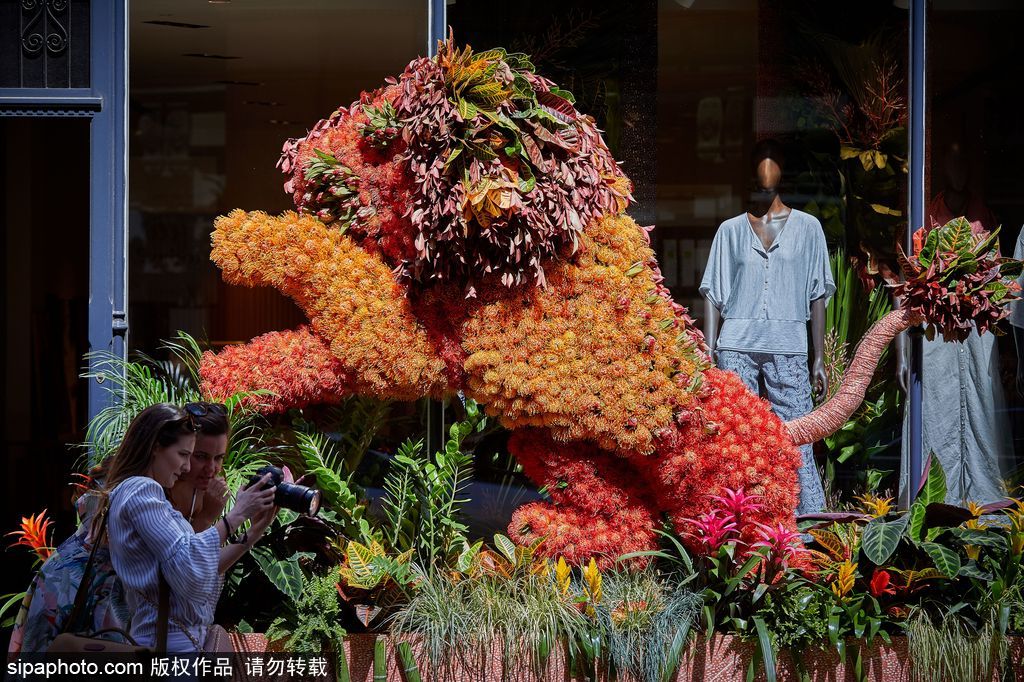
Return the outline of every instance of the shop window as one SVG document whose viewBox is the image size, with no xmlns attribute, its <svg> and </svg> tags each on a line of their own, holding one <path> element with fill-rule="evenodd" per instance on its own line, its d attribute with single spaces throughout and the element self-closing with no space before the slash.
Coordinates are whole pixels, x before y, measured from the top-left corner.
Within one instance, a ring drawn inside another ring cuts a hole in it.
<svg viewBox="0 0 1024 682">
<path fill-rule="evenodd" d="M 134 2 L 130 2 L 129 302 L 130 348 L 152 352 L 178 329 L 208 340 L 216 347 L 246 340 L 266 331 L 293 328 L 306 319 L 292 302 L 273 290 L 227 286 L 209 258 L 213 220 L 237 207 L 274 213 L 295 208 L 282 187 L 285 177 L 275 166 L 284 140 L 303 135 L 310 126 L 400 70 L 426 47 L 426 4 L 417 0 L 357 5 L 318 0 L 297 5 L 285 1 L 252 7 L 244 3 L 197 3 L 185 9 L 180 3 Z"/>
<path fill-rule="evenodd" d="M 947 1 L 932 3 L 928 16 L 927 104 L 925 133 L 926 219 L 930 224 L 965 215 L 974 229 L 999 230 L 1002 255 L 1022 257 L 1021 228 L 1024 223 L 1024 169 L 1019 162 L 1024 152 L 1024 124 L 1019 113 L 1024 100 L 1018 84 L 1024 71 L 1024 61 L 1012 43 L 1024 17 L 1024 9 L 1016 3 L 976 3 Z M 946 471 L 949 502 L 994 502 L 1017 486 L 1022 439 L 1020 412 L 1024 407 L 1018 387 L 1024 352 L 1024 317 L 1018 307 L 1002 325 L 1005 335 L 973 333 L 962 343 L 923 342 L 923 456 L 933 452 Z"/>
<path fill-rule="evenodd" d="M 456 40 L 482 50 L 495 46 L 530 53 L 540 73 L 575 93 L 579 110 L 594 116 L 635 187 L 631 214 L 640 224 L 657 225 L 651 236 L 667 286 L 702 327 L 705 305 L 698 289 L 718 225 L 750 208 L 752 181 L 751 154 L 760 140 L 776 139 L 786 151 L 782 195 L 788 207 L 808 212 L 820 221 L 846 293 L 827 309 L 826 359 L 835 383 L 848 355 L 883 303 L 871 306 L 872 294 L 888 303 L 883 284 L 896 270 L 895 245 L 905 230 L 906 182 L 906 11 L 889 1 L 858 2 L 856 14 L 844 3 L 695 0 L 651 0 L 636 3 L 572 2 L 557 4 L 455 1 L 447 9 Z M 890 353 L 868 397 L 869 406 L 855 427 L 819 446 L 817 456 L 834 503 L 870 486 L 895 490 L 900 451 L 901 397 L 895 382 L 895 360 Z"/>
</svg>

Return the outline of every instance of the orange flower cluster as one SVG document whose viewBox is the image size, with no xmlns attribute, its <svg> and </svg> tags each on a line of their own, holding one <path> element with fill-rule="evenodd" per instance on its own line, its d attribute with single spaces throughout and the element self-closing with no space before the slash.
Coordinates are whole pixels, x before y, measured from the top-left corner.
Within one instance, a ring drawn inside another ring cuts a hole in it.
<svg viewBox="0 0 1024 682">
<path fill-rule="evenodd" d="M 690 405 L 702 362 L 682 319 L 658 290 L 658 278 L 651 266 L 655 259 L 642 229 L 626 215 L 597 219 L 586 228 L 575 260 L 549 267 L 548 288 L 530 287 L 510 296 L 502 286 L 483 286 L 462 330 L 462 343 L 466 353 L 466 394 L 481 403 L 508 428 L 545 427 L 560 441 L 591 440 L 610 452 L 651 454 L 656 434 L 671 425 L 675 417 Z"/>
<path fill-rule="evenodd" d="M 353 382 L 351 375 L 323 341 L 305 325 L 294 331 L 271 332 L 255 338 L 249 344 L 227 347 L 217 354 L 208 351 L 204 354 L 200 369 L 203 396 L 219 403 L 237 391 L 262 392 L 246 398 L 246 404 L 263 412 L 282 412 L 290 408 L 299 408 L 314 404 L 336 404 L 350 395 Z"/>
<path fill-rule="evenodd" d="M 581 564 L 594 557 L 602 570 L 612 567 L 619 556 L 629 552 L 656 549 L 655 523 L 659 515 L 649 490 L 631 469 L 630 462 L 585 443 L 560 444 L 555 442 L 544 430 L 525 429 L 514 432 L 509 441 L 509 448 L 529 478 L 546 489 L 553 503 L 533 503 L 520 508 L 514 514 L 509 527 L 510 537 L 518 543 L 528 546 L 539 539 L 545 538 L 538 551 L 542 557 L 563 557 L 568 563 Z M 638 567 L 648 562 L 639 560 L 632 563 Z"/>
<path fill-rule="evenodd" d="M 349 391 L 398 400 L 413 400 L 426 395 L 438 396 L 451 391 L 443 362 L 431 343 L 426 330 L 414 314 L 405 288 L 397 283 L 391 270 L 380 258 L 314 218 L 286 212 L 275 218 L 260 212 L 235 211 L 217 219 L 211 256 L 228 283 L 252 286 L 272 286 L 294 299 L 310 320 L 313 331 L 328 347 L 350 382 Z M 209 368 L 207 380 L 213 385 L 229 386 L 228 378 L 218 379 L 216 368 Z"/>
</svg>

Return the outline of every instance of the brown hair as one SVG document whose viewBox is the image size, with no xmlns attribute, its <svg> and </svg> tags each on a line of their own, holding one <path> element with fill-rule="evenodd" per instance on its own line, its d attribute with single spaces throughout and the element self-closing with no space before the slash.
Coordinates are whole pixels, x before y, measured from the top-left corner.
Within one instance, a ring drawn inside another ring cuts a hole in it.
<svg viewBox="0 0 1024 682">
<path fill-rule="evenodd" d="M 158 403 L 144 409 L 133 419 L 125 433 L 115 455 L 109 463 L 102 489 L 99 491 L 100 499 L 98 511 L 94 519 L 93 537 L 96 537 L 96 525 L 105 514 L 109 506 L 109 495 L 119 483 L 130 477 L 145 475 L 151 465 L 154 448 L 168 446 L 174 443 L 181 437 L 195 433 L 193 422 L 185 411 L 171 403 Z"/>
</svg>

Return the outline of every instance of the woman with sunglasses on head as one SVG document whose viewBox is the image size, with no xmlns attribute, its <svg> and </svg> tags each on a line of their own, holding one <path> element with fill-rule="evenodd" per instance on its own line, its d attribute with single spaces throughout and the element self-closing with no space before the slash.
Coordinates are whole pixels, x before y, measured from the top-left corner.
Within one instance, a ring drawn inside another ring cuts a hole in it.
<svg viewBox="0 0 1024 682">
<path fill-rule="evenodd" d="M 96 516 L 98 497 L 115 457 L 111 456 L 89 471 L 89 485 L 75 501 L 80 523 L 78 529 L 57 548 L 38 571 L 21 605 L 9 643 L 9 657 L 24 652 L 43 652 L 65 627 L 92 548 L 91 523 Z M 192 414 L 196 443 L 192 452 L 189 473 L 175 484 L 170 493 L 171 504 L 190 522 L 196 533 L 206 530 L 219 521 L 227 498 L 227 485 L 222 475 L 230 427 L 226 406 L 215 403 L 189 403 L 185 409 Z M 105 538 L 95 557 L 84 613 L 77 622 L 70 624 L 69 631 L 128 630 L 131 613 L 125 599 L 122 586 L 111 564 L 108 545 Z M 216 593 L 210 599 L 207 620 L 211 624 L 217 599 Z M 240 557 L 246 548 L 238 545 L 234 552 Z M 249 538 L 259 538 L 258 534 L 250 529 Z"/>
<path fill-rule="evenodd" d="M 226 408 L 223 404 L 199 402 L 186 404 L 184 408 L 191 416 L 196 429 L 196 438 L 188 473 L 177 481 L 170 492 L 170 500 L 173 506 L 184 515 L 197 533 L 206 530 L 220 519 L 228 497 L 227 483 L 222 474 L 228 446 L 230 425 Z"/>
<path fill-rule="evenodd" d="M 202 651 L 221 574 L 255 542 L 276 515 L 273 487 L 263 488 L 267 475 L 256 485 L 239 488 L 233 509 L 208 528 L 197 534 L 184 515 L 170 504 L 169 491 L 190 472 L 192 453 L 196 444 L 196 417 L 177 407 L 163 402 L 143 410 L 130 425 L 110 467 L 100 503 L 100 511 L 105 512 L 112 565 L 122 583 L 128 605 L 133 612 L 130 635 L 141 645 L 151 646 L 155 644 L 160 582 L 165 579 L 170 593 L 167 650 L 172 653 Z M 222 547 L 244 522 L 253 521 L 245 544 Z M 93 525 L 104 521 L 100 515 Z"/>
</svg>

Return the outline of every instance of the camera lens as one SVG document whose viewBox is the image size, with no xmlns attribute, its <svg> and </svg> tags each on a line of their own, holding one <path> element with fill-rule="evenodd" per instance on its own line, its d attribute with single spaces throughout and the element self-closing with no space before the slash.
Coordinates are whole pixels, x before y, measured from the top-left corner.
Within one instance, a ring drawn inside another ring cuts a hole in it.
<svg viewBox="0 0 1024 682">
<path fill-rule="evenodd" d="M 264 489 L 276 484 L 274 505 L 310 516 L 314 516 L 319 512 L 321 504 L 321 491 L 308 487 L 282 481 L 283 475 L 278 467 L 268 466 L 261 469 L 253 478 L 251 484 L 256 484 L 265 473 L 271 473 L 271 480 L 264 484 Z"/>
</svg>

